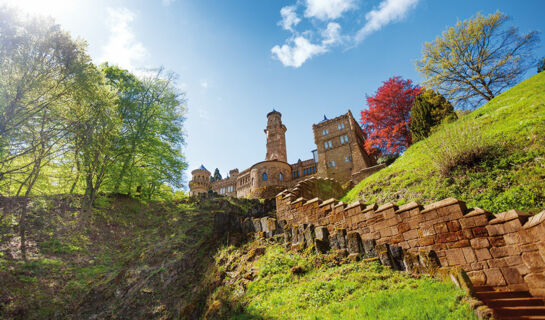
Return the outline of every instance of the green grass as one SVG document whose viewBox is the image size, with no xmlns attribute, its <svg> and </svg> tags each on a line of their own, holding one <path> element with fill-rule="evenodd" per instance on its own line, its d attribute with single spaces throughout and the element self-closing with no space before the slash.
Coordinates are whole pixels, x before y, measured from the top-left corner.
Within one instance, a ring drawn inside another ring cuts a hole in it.
<svg viewBox="0 0 545 320">
<path fill-rule="evenodd" d="M 444 126 L 428 138 L 413 145 L 389 167 L 380 171 L 365 179 L 348 192 L 342 201 L 349 202 L 361 199 L 367 203 L 383 203 L 390 202 L 398 204 L 415 201 L 425 204 L 440 200 L 447 197 L 455 197 L 466 202 L 470 207 L 477 206 L 495 213 L 513 209 L 535 213 L 545 209 L 545 73 L 540 73 L 512 88 L 478 109 L 455 122 Z M 464 141 L 462 132 L 468 128 L 478 135 L 478 142 L 486 151 L 473 163 L 462 163 L 443 174 L 434 164 L 437 160 L 442 145 L 455 144 L 470 149 L 473 142 Z"/>
<path fill-rule="evenodd" d="M 253 265 L 259 269 L 258 275 L 248 286 L 246 293 L 239 299 L 243 307 L 230 319 L 477 319 L 467 303 L 462 302 L 466 293 L 453 285 L 444 283 L 425 277 L 418 279 L 404 273 L 393 271 L 383 267 L 377 262 L 355 262 L 338 265 L 329 265 L 322 255 L 307 254 L 301 255 L 287 252 L 280 245 L 268 246 L 265 254 Z M 301 266 L 307 272 L 302 275 L 294 275 L 289 270 L 294 266 Z"/>
</svg>

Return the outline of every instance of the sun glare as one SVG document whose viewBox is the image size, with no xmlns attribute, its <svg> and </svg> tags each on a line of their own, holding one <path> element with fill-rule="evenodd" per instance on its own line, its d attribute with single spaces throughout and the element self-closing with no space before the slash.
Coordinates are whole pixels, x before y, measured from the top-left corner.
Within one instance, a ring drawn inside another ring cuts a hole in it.
<svg viewBox="0 0 545 320">
<path fill-rule="evenodd" d="M 6 4 L 10 7 L 16 8 L 20 10 L 25 14 L 36 15 L 50 16 L 55 18 L 69 13 L 74 11 L 77 7 L 79 0 L 2 0 L 0 4 Z"/>
</svg>

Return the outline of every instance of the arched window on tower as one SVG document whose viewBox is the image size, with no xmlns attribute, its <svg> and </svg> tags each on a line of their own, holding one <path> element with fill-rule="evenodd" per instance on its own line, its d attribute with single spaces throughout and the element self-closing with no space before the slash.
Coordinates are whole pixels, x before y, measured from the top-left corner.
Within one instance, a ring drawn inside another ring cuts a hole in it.
<svg viewBox="0 0 545 320">
<path fill-rule="evenodd" d="M 262 177 L 262 181 L 267 181 L 268 178 L 266 173 L 263 173 Z"/>
<path fill-rule="evenodd" d="M 279 181 L 283 181 L 283 174 L 281 173 L 279 173 Z"/>
</svg>

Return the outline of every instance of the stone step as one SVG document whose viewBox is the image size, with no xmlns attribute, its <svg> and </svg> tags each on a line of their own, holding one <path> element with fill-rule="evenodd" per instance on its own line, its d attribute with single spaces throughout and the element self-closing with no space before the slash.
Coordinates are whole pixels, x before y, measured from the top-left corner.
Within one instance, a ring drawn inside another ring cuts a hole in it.
<svg viewBox="0 0 545 320">
<path fill-rule="evenodd" d="M 503 319 L 504 317 L 525 316 L 545 316 L 545 306 L 517 306 L 513 307 L 501 307 L 493 308 L 495 314 L 499 319 Z"/>
<path fill-rule="evenodd" d="M 498 299 L 521 298 L 532 297 L 528 291 L 510 291 L 512 292 L 506 291 L 482 291 L 480 292 L 476 292 L 475 295 L 478 299 L 483 301 L 488 300 Z"/>
<path fill-rule="evenodd" d="M 545 316 L 537 315 L 532 315 L 528 316 L 519 316 L 507 317 L 497 318 L 497 320 L 545 320 Z"/>
<path fill-rule="evenodd" d="M 514 298 L 492 299 L 486 299 L 481 301 L 491 308 L 501 307 L 518 306 L 545 306 L 545 302 L 542 298 L 530 297 L 524 297 L 520 298 Z"/>
</svg>

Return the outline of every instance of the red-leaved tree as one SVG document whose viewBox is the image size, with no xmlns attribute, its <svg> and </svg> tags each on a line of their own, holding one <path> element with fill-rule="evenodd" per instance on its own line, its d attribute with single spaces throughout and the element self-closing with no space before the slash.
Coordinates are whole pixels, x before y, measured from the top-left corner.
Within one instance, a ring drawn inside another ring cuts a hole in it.
<svg viewBox="0 0 545 320">
<path fill-rule="evenodd" d="M 387 154 L 397 154 L 401 153 L 412 143 L 411 134 L 409 126 L 410 122 L 410 112 L 416 98 L 424 89 L 413 84 L 411 80 L 405 80 L 399 77 L 393 77 L 383 83 L 374 96 L 367 96 L 367 100 L 368 110 L 361 111 L 361 119 L 362 127 L 367 136 L 365 143 L 365 148 L 370 155 L 377 157 Z"/>
</svg>

